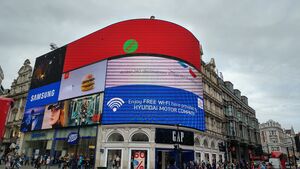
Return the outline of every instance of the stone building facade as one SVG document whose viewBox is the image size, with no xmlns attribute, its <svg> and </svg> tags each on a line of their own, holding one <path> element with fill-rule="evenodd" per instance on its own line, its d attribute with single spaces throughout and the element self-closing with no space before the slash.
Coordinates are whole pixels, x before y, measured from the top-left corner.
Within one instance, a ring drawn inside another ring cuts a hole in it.
<svg viewBox="0 0 300 169">
<path fill-rule="evenodd" d="M 234 89 L 234 85 L 229 81 L 224 81 L 221 77 L 217 79 L 220 86 L 221 86 L 224 112 L 225 116 L 225 121 L 224 126 L 226 129 L 227 142 L 228 152 L 228 159 L 231 161 L 237 160 L 238 161 L 244 160 L 249 161 L 255 156 L 258 156 L 258 151 L 261 147 L 259 131 L 259 123 L 256 117 L 256 113 L 254 109 L 248 105 L 248 97 L 241 95 L 240 90 Z"/>
<path fill-rule="evenodd" d="M 32 72 L 32 68 L 28 59 L 26 59 L 24 63 L 18 72 L 18 76 L 13 82 L 11 86 L 10 92 L 8 93 L 6 97 L 11 98 L 14 100 L 14 104 L 7 116 L 7 118 L 5 128 L 5 132 L 2 146 L 4 146 L 7 148 L 13 143 L 14 143 L 20 147 L 22 146 L 22 139 L 23 135 L 20 131 L 20 127 L 22 120 L 25 106 L 27 97 L 28 90 L 30 86 L 31 76 Z"/>
<path fill-rule="evenodd" d="M 264 152 L 269 154 L 273 151 L 278 151 L 290 156 L 290 157 L 294 157 L 294 152 L 296 157 L 299 157 L 299 153 L 295 152 L 297 148 L 296 145 L 295 137 L 296 135 L 292 126 L 291 129 L 283 129 L 280 123 L 273 120 L 268 120 L 267 122 L 260 124 L 260 131 L 261 139 L 263 150 Z"/>
<path fill-rule="evenodd" d="M 222 91 L 221 87 L 218 82 L 218 76 L 216 72 L 216 66 L 213 58 L 209 63 L 202 62 L 202 74 L 204 93 L 204 106 L 205 114 L 206 128 L 206 132 L 204 132 L 200 138 L 204 151 L 202 151 L 202 154 L 204 161 L 208 161 L 206 157 L 210 157 L 210 161 L 215 158 L 215 154 L 223 157 L 223 162 L 225 157 L 225 153 L 219 151 L 218 144 L 220 143 L 224 143 L 226 139 L 226 131 L 223 126 L 225 117 L 223 110 L 223 106 Z"/>
</svg>

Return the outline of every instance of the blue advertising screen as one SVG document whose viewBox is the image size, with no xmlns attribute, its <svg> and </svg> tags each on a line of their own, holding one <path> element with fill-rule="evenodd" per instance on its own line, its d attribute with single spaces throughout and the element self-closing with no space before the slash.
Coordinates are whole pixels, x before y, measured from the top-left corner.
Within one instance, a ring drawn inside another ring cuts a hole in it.
<svg viewBox="0 0 300 169">
<path fill-rule="evenodd" d="M 28 94 L 26 106 L 26 109 L 38 106 L 45 105 L 52 103 L 54 103 L 58 101 L 58 96 L 59 92 L 60 82 L 56 82 L 45 86 L 30 90 Z"/>
<path fill-rule="evenodd" d="M 102 124 L 118 124 L 135 123 L 158 124 L 177 125 L 189 127 L 201 130 L 205 130 L 205 120 L 203 106 L 203 96 L 202 81 L 200 73 L 195 69 L 184 62 L 160 57 L 144 56 L 128 57 L 108 61 L 107 67 L 106 86 L 104 96 L 104 107 L 102 115 Z"/>
<path fill-rule="evenodd" d="M 168 87 L 149 85 L 130 85 L 126 86 L 114 87 L 106 89 L 104 104 L 104 112 L 102 118 L 102 124 L 133 123 L 148 123 L 167 124 L 171 125 L 178 124 L 181 126 L 185 126 L 195 128 L 201 130 L 205 130 L 205 124 L 203 123 L 204 115 L 202 107 L 203 101 L 200 97 L 190 92 L 185 91 L 185 90 Z"/>
</svg>

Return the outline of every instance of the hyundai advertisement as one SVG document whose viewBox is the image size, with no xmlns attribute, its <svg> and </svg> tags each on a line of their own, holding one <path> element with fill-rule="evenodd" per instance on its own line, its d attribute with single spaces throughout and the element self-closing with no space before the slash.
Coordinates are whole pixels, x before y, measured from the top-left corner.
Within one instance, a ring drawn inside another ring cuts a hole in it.
<svg viewBox="0 0 300 169">
<path fill-rule="evenodd" d="M 107 70 L 106 85 L 104 103 L 104 109 L 102 117 L 102 124 L 146 123 L 176 125 L 176 124 L 201 130 L 205 130 L 205 126 L 203 104 L 203 91 L 200 73 L 195 69 L 184 62 L 165 58 L 148 56 L 140 56 L 136 57 L 127 57 L 108 61 Z"/>
</svg>

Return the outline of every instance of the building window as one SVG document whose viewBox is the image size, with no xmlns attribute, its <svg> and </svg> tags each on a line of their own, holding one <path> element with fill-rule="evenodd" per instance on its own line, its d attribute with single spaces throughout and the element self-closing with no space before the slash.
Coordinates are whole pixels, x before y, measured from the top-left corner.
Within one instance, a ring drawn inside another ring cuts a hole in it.
<svg viewBox="0 0 300 169">
<path fill-rule="evenodd" d="M 213 141 L 211 143 L 211 149 L 215 149 L 215 145 Z"/>
<path fill-rule="evenodd" d="M 131 150 L 131 154 L 130 159 L 131 163 L 130 164 L 130 168 L 139 169 L 148 169 L 148 151 L 146 150 Z"/>
<path fill-rule="evenodd" d="M 205 153 L 205 161 L 206 163 L 210 162 L 209 153 Z"/>
<path fill-rule="evenodd" d="M 107 168 L 110 169 L 121 169 L 122 167 L 122 150 L 120 149 L 109 149 L 107 152 Z"/>
<path fill-rule="evenodd" d="M 200 152 L 196 152 L 195 155 L 196 162 L 199 164 L 201 163 L 201 153 Z"/>
<path fill-rule="evenodd" d="M 241 120 L 241 112 L 238 111 L 237 113 L 237 117 L 240 122 Z"/>
<path fill-rule="evenodd" d="M 195 138 L 194 143 L 194 144 L 196 147 L 200 147 L 200 142 L 198 138 Z"/>
<path fill-rule="evenodd" d="M 229 106 L 225 107 L 225 114 L 229 116 L 232 116 L 233 114 L 233 106 L 231 105 L 227 105 Z"/>
<path fill-rule="evenodd" d="M 131 141 L 138 142 L 149 142 L 149 139 L 147 135 L 143 133 L 138 133 L 134 134 L 131 138 Z"/>
<path fill-rule="evenodd" d="M 235 127 L 234 122 L 230 121 L 229 124 L 229 133 L 231 136 L 235 136 Z"/>
<path fill-rule="evenodd" d="M 108 142 L 123 142 L 124 140 L 123 136 L 119 133 L 114 133 L 110 135 L 108 139 Z"/>
<path fill-rule="evenodd" d="M 203 143 L 204 148 L 208 148 L 208 144 L 207 140 L 204 140 Z"/>
</svg>

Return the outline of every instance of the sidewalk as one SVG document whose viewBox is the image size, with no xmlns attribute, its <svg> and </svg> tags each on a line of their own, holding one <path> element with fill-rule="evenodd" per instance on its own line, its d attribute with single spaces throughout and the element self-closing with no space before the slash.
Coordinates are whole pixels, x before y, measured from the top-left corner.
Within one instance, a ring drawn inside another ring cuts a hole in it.
<svg viewBox="0 0 300 169">
<path fill-rule="evenodd" d="M 21 168 L 19 169 L 36 169 L 32 166 L 21 166 Z M 58 169 L 58 166 L 56 165 L 54 166 L 50 166 L 50 169 Z M 0 169 L 5 169 L 5 165 L 3 163 L 1 166 L 0 164 Z M 41 169 L 44 169 L 45 167 L 46 166 L 42 166 Z"/>
</svg>

